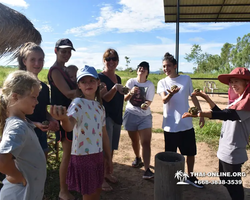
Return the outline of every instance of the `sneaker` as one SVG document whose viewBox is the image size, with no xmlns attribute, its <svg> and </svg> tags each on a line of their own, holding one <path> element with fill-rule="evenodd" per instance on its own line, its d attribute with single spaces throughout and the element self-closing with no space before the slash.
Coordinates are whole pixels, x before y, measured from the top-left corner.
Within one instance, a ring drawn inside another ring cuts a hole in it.
<svg viewBox="0 0 250 200">
<path fill-rule="evenodd" d="M 190 184 L 198 188 L 202 188 L 205 186 L 201 183 L 198 183 L 198 179 L 194 176 L 187 178 L 187 180 L 185 182 Z"/>
<path fill-rule="evenodd" d="M 145 165 L 143 163 L 141 159 L 142 158 L 137 158 L 137 156 L 134 161 L 132 163 L 132 167 L 136 168 L 140 168 Z"/>
<path fill-rule="evenodd" d="M 148 168 L 144 173 L 143 177 L 141 178 L 145 179 L 149 179 L 154 178 L 154 173 Z"/>
</svg>

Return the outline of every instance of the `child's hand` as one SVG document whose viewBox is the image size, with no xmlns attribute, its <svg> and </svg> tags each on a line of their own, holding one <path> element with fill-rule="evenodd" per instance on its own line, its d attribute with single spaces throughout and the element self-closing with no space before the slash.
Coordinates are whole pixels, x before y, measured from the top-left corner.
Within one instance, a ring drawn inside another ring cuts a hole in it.
<svg viewBox="0 0 250 200">
<path fill-rule="evenodd" d="M 44 132 L 47 132 L 49 129 L 49 125 L 43 125 L 43 124 L 39 122 L 35 122 L 35 124 L 34 122 L 35 126 Z"/>
<path fill-rule="evenodd" d="M 193 117 L 198 117 L 198 115 L 192 115 L 191 113 L 187 112 L 183 114 L 182 117 L 182 118 Z"/>
<path fill-rule="evenodd" d="M 15 184 L 20 184 L 20 183 L 24 185 L 22 186 L 26 186 L 27 183 L 25 178 L 24 177 L 20 171 L 20 173 L 18 177 L 14 177 L 12 176 L 6 175 L 6 178 L 10 183 Z"/>
<path fill-rule="evenodd" d="M 57 120 L 62 120 L 66 118 L 67 118 L 67 114 L 66 116 L 67 112 L 66 107 L 62 106 L 54 105 L 50 107 L 50 113 L 53 118 Z"/>
<path fill-rule="evenodd" d="M 52 119 L 52 121 L 51 119 L 49 125 L 48 129 L 52 131 L 58 131 L 59 129 L 59 124 L 57 120 Z"/>
</svg>

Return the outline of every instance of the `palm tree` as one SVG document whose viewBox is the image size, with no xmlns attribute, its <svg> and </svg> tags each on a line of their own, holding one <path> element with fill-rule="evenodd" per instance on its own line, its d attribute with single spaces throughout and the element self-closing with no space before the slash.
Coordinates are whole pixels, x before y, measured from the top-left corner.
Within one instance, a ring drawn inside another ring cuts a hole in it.
<svg viewBox="0 0 250 200">
<path fill-rule="evenodd" d="M 175 177 L 173 178 L 177 178 L 178 180 L 182 180 L 181 179 L 183 175 L 183 174 L 182 170 L 177 171 L 179 170 L 177 170 L 176 174 L 175 172 Z"/>
<path fill-rule="evenodd" d="M 36 30 L 31 22 L 22 14 L 0 3 L 0 58 L 4 56 L 9 56 L 11 55 L 10 61 L 14 60 L 18 55 L 19 50 L 25 42 L 33 42 L 39 45 L 41 43 L 42 39 L 41 34 Z"/>
</svg>

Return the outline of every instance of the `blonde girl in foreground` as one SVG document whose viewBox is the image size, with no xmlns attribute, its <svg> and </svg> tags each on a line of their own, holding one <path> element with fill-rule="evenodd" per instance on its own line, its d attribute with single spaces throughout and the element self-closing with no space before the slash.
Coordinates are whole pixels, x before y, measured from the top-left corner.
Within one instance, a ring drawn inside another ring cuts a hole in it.
<svg viewBox="0 0 250 200">
<path fill-rule="evenodd" d="M 38 102 L 37 100 L 40 90 L 40 83 L 32 73 L 18 70 L 10 74 L 4 82 L 0 99 L 1 104 L 0 109 L 0 131 L 2 133 L 2 140 L 0 144 L 0 172 L 7 175 L 3 182 L 4 185 L 0 193 L 0 200 L 7 200 L 5 199 L 18 200 L 22 199 L 29 200 L 42 200 L 44 191 L 44 186 L 46 178 L 46 159 L 35 132 L 33 123 L 26 118 L 25 115 L 29 115 L 33 113 Z"/>
</svg>

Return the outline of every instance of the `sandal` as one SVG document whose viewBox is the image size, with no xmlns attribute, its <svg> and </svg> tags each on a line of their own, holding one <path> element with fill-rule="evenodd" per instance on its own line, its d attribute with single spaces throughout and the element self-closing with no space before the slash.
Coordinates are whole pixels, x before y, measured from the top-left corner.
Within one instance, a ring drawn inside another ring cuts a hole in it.
<svg viewBox="0 0 250 200">
<path fill-rule="evenodd" d="M 111 174 L 108 175 L 104 178 L 109 182 L 113 183 L 117 183 L 118 181 L 116 177 Z"/>
<path fill-rule="evenodd" d="M 107 192 L 114 190 L 113 189 L 105 180 L 102 185 L 102 191 L 106 191 Z"/>
</svg>

